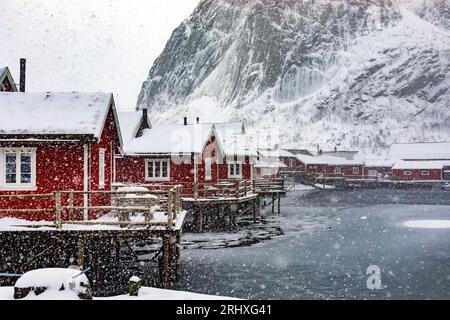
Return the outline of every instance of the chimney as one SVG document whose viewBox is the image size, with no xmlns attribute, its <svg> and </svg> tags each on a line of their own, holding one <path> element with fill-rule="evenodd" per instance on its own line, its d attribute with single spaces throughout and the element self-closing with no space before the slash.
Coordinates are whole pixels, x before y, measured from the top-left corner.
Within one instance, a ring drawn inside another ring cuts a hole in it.
<svg viewBox="0 0 450 320">
<path fill-rule="evenodd" d="M 337 153 L 337 147 L 335 145 L 334 150 L 334 152 Z"/>
<path fill-rule="evenodd" d="M 19 91 L 21 92 L 25 92 L 26 74 L 26 59 L 22 58 L 20 60 L 20 80 Z"/>
<path fill-rule="evenodd" d="M 184 125 L 187 126 L 187 117 L 184 117 Z"/>
<path fill-rule="evenodd" d="M 198 116 L 196 119 L 196 123 L 199 124 L 200 123 L 200 119 Z"/>
<path fill-rule="evenodd" d="M 323 152 L 321 148 L 318 153 L 320 154 L 318 155 L 322 155 Z"/>
<path fill-rule="evenodd" d="M 143 123 L 142 125 L 142 129 L 148 129 L 150 128 L 148 118 L 148 110 L 147 108 L 143 108 L 142 111 L 142 119 Z"/>
</svg>

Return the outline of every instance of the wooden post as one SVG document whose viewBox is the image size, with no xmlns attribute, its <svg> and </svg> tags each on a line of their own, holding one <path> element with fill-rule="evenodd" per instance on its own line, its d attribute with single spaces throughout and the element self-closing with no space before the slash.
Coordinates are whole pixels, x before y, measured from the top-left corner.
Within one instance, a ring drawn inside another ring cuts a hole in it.
<svg viewBox="0 0 450 320">
<path fill-rule="evenodd" d="M 172 228 L 173 216 L 173 192 L 171 191 L 170 190 L 168 194 L 167 207 L 167 212 L 168 218 L 167 226 L 169 229 Z"/>
<path fill-rule="evenodd" d="M 256 199 L 252 201 L 252 207 L 253 221 L 256 222 L 257 205 L 257 199 Z"/>
<path fill-rule="evenodd" d="M 203 209 L 201 205 L 198 208 L 197 213 L 198 217 L 197 218 L 197 226 L 198 232 L 203 232 Z"/>
<path fill-rule="evenodd" d="M 281 194 L 278 194 L 278 204 L 277 202 L 278 208 L 278 214 L 282 213 L 281 212 L 280 208 L 280 204 Z"/>
<path fill-rule="evenodd" d="M 61 192 L 57 191 L 59 192 L 55 192 L 55 217 L 56 221 L 55 221 L 57 229 L 61 229 L 62 225 L 61 218 L 61 214 L 62 210 L 61 205 Z"/>
<path fill-rule="evenodd" d="M 275 210 L 275 196 L 276 195 L 272 194 L 272 214 L 274 214 Z"/>
<path fill-rule="evenodd" d="M 163 238 L 162 263 L 162 267 L 161 282 L 162 288 L 166 289 L 169 288 L 170 281 L 169 278 L 169 267 L 170 241 L 170 237 L 166 235 Z"/>
<path fill-rule="evenodd" d="M 194 182 L 194 199 L 197 200 L 198 198 L 198 182 Z"/>
<path fill-rule="evenodd" d="M 80 270 L 83 270 L 84 268 L 84 244 L 82 240 L 78 240 L 78 262 L 77 264 Z"/>
<path fill-rule="evenodd" d="M 74 217 L 74 208 L 73 210 L 74 202 L 74 194 L 72 189 L 69 194 L 68 204 L 69 206 L 68 214 L 69 216 L 69 221 L 72 221 Z"/>
</svg>

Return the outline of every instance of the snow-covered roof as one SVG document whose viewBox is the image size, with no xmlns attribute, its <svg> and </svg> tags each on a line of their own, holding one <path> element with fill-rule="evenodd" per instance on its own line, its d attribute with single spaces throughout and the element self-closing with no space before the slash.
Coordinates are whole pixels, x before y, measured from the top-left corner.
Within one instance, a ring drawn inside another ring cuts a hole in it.
<svg viewBox="0 0 450 320">
<path fill-rule="evenodd" d="M 283 163 L 279 161 L 272 161 L 262 160 L 259 160 L 255 161 L 255 167 L 258 168 L 286 168 L 287 166 Z"/>
<path fill-rule="evenodd" d="M 293 158 L 295 158 L 295 155 L 292 153 L 286 150 L 282 149 L 280 149 L 279 152 L 280 157 Z"/>
<path fill-rule="evenodd" d="M 393 166 L 395 162 L 394 160 L 386 159 L 366 159 L 365 162 L 365 167 L 370 167 L 374 168 L 379 167 L 391 167 Z"/>
<path fill-rule="evenodd" d="M 256 144 L 250 135 L 245 133 L 244 124 L 241 122 L 231 122 L 229 123 L 214 123 L 214 128 L 223 153 L 227 156 L 228 155 L 235 156 L 233 155 L 242 156 L 257 156 Z"/>
<path fill-rule="evenodd" d="M 142 112 L 138 111 L 122 111 L 118 112 L 118 116 L 121 130 L 124 142 L 127 143 L 133 139 L 136 135 L 141 123 L 142 117 Z"/>
<path fill-rule="evenodd" d="M 320 164 L 318 165 L 327 164 L 325 161 L 325 160 L 318 157 L 311 156 L 307 155 L 300 154 L 296 155 L 296 158 L 304 164 L 306 165 L 310 165 L 314 164 L 315 165 Z"/>
<path fill-rule="evenodd" d="M 257 151 L 256 146 L 250 136 L 245 134 L 239 134 L 235 135 L 227 135 L 225 139 L 218 139 L 222 150 L 225 156 L 257 156 Z"/>
<path fill-rule="evenodd" d="M 417 143 L 395 144 L 392 145 L 389 151 L 389 157 L 393 159 L 410 160 L 450 160 L 450 142 L 443 143 Z"/>
<path fill-rule="evenodd" d="M 311 164 L 319 165 L 342 166 L 357 166 L 365 164 L 361 161 L 355 160 L 349 160 L 344 158 L 336 157 L 325 155 L 315 156 L 311 156 L 299 154 L 300 155 L 296 155 L 296 158 L 306 165 L 313 165 Z"/>
<path fill-rule="evenodd" d="M 365 164 L 361 161 L 357 160 L 351 160 L 339 157 L 335 157 L 327 155 L 322 155 L 317 157 L 328 165 L 341 166 L 339 165 L 346 166 L 352 166 L 352 165 L 356 166 Z"/>
<path fill-rule="evenodd" d="M 0 92 L 0 134 L 9 135 L 92 135 L 96 138 L 100 137 L 111 103 L 114 111 L 113 95 L 109 93 L 42 93 Z"/>
<path fill-rule="evenodd" d="M 450 166 L 450 161 L 400 161 L 402 160 L 398 161 L 394 164 L 393 169 L 399 170 L 414 169 L 442 169 L 446 166 Z"/>
<path fill-rule="evenodd" d="M 7 67 L 0 67 L 0 78 L 6 71 Z"/>
<path fill-rule="evenodd" d="M 213 128 L 211 124 L 194 124 L 188 125 L 168 124 L 166 125 L 153 125 L 151 129 L 144 129 L 142 132 L 142 136 L 135 138 L 125 145 L 124 150 L 126 154 L 142 154 L 153 155 L 162 154 L 166 155 L 171 154 L 184 154 L 195 153 L 199 154 L 203 152 L 205 146 L 212 132 Z"/>
</svg>

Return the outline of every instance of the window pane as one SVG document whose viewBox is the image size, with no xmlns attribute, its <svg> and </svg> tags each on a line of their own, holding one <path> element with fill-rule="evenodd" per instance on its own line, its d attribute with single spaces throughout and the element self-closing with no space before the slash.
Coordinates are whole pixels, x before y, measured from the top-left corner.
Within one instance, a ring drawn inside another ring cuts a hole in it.
<svg viewBox="0 0 450 320">
<path fill-rule="evenodd" d="M 29 163 L 23 163 L 22 161 L 21 166 L 21 174 L 31 174 L 31 164 Z"/>
<path fill-rule="evenodd" d="M 239 176 L 241 173 L 241 164 L 236 164 L 236 171 L 235 169 L 236 173 L 236 176 Z"/>
<path fill-rule="evenodd" d="M 7 153 L 6 156 L 6 163 L 15 163 L 16 161 L 16 154 L 14 153 Z"/>
<path fill-rule="evenodd" d="M 16 183 L 16 174 L 7 174 L 6 177 L 6 183 Z"/>
<path fill-rule="evenodd" d="M 31 174 L 21 174 L 21 183 L 31 183 Z"/>
<path fill-rule="evenodd" d="M 153 178 L 154 177 L 153 166 L 154 168 L 153 164 L 153 163 L 154 162 L 150 161 L 148 163 L 148 176 L 149 178 Z"/>
<path fill-rule="evenodd" d="M 167 178 L 168 176 L 168 161 L 163 161 L 162 164 L 162 176 L 163 178 Z"/>
<path fill-rule="evenodd" d="M 27 153 L 22 153 L 21 156 L 21 162 L 24 163 L 31 163 L 31 155 Z"/>
<path fill-rule="evenodd" d="M 230 164 L 229 166 L 230 172 L 230 176 L 234 176 L 234 164 Z"/>
<path fill-rule="evenodd" d="M 161 162 L 159 161 L 155 161 L 155 176 L 156 178 L 160 178 L 161 176 Z"/>
<path fill-rule="evenodd" d="M 16 172 L 16 164 L 15 162 L 13 163 L 6 163 L 6 173 L 9 174 L 15 174 Z"/>
</svg>

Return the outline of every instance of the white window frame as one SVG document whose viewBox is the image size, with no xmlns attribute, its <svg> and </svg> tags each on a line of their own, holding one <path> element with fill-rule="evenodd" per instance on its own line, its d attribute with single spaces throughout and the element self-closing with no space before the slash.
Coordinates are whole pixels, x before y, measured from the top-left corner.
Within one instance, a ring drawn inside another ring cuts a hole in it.
<svg viewBox="0 0 450 320">
<path fill-rule="evenodd" d="M 170 181 L 170 159 L 146 159 L 145 162 L 145 180 L 148 181 Z M 155 177 L 156 167 L 155 163 L 160 161 L 160 172 L 162 176 L 162 164 L 163 162 L 167 162 L 167 177 Z M 150 162 L 152 162 L 153 163 L 152 168 L 153 168 L 152 177 L 149 176 L 149 172 L 148 167 Z"/>
<path fill-rule="evenodd" d="M 98 182 L 100 190 L 105 188 L 105 182 L 106 166 L 105 162 L 106 156 L 106 150 L 102 148 L 100 148 L 99 151 L 99 159 L 98 157 L 99 165 L 99 172 L 98 177 L 99 181 Z"/>
<path fill-rule="evenodd" d="M 377 169 L 369 169 L 368 172 L 368 177 L 373 178 L 379 177 L 378 176 L 379 173 Z"/>
<path fill-rule="evenodd" d="M 232 161 L 227 163 L 228 173 L 228 177 L 232 179 L 242 179 L 242 173 L 243 167 L 242 162 L 234 161 Z M 240 167 L 239 174 L 236 174 L 236 167 Z M 234 172 L 235 173 L 231 174 L 231 169 L 232 165 L 234 168 Z"/>
<path fill-rule="evenodd" d="M 206 158 L 205 161 L 205 180 L 210 181 L 208 180 L 212 180 L 212 159 L 210 158 Z"/>
<path fill-rule="evenodd" d="M 422 176 L 429 176 L 430 175 L 430 171 L 426 170 L 422 170 L 421 173 Z"/>
<path fill-rule="evenodd" d="M 342 167 L 340 166 L 335 166 L 334 170 L 334 174 L 342 174 Z"/>
<path fill-rule="evenodd" d="M 25 190 L 34 191 L 37 189 L 36 180 L 36 152 L 37 148 L 22 148 L 0 148 L 0 190 L 5 190 L 20 191 Z M 20 157 L 21 153 L 30 153 L 31 159 L 31 179 L 30 183 L 20 183 L 21 173 L 21 164 Z M 6 153 L 16 153 L 16 183 L 6 183 Z"/>
<path fill-rule="evenodd" d="M 359 175 L 360 173 L 359 167 L 353 167 L 353 175 Z"/>
<path fill-rule="evenodd" d="M 412 171 L 410 170 L 404 170 L 403 173 L 403 175 L 408 176 L 412 176 Z"/>
</svg>

